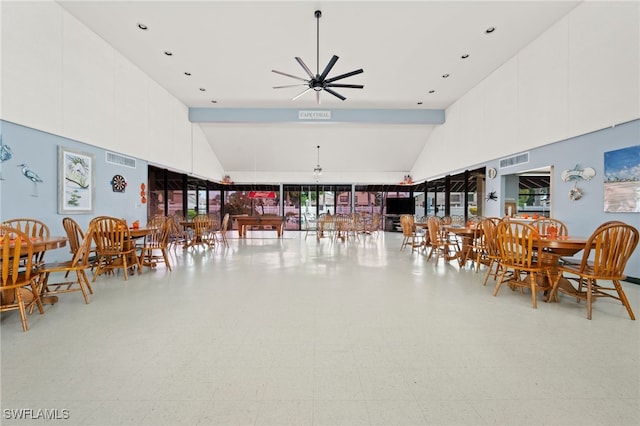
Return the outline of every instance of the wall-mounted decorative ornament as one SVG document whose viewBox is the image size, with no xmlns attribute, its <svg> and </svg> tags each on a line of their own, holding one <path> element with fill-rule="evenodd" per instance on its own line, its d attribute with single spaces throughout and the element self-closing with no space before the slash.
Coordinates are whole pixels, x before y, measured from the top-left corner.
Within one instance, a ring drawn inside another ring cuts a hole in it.
<svg viewBox="0 0 640 426">
<path fill-rule="evenodd" d="M 413 183 L 413 182 L 412 178 L 410 174 L 408 174 L 404 176 L 402 181 L 399 183 L 402 185 L 412 185 Z"/>
<path fill-rule="evenodd" d="M 30 169 L 29 169 L 27 165 L 23 163 L 17 166 L 22 168 L 22 174 L 33 182 L 36 183 L 40 183 L 44 181 L 35 173 L 35 172 Z"/>
<path fill-rule="evenodd" d="M 572 201 L 576 201 L 582 198 L 583 194 L 583 191 L 579 188 L 577 186 L 577 182 L 576 184 L 569 192 L 569 197 Z"/>
<path fill-rule="evenodd" d="M 127 183 L 125 179 L 122 175 L 114 175 L 111 181 L 113 192 L 119 192 L 124 193 L 127 185 Z"/>
<path fill-rule="evenodd" d="M 566 182 L 574 180 L 591 180 L 596 174 L 595 168 L 587 167 L 582 170 L 578 164 L 572 170 L 566 170 L 561 173 L 561 179 Z"/>
<path fill-rule="evenodd" d="M 24 164 L 20 164 L 16 167 L 21 167 L 21 170 L 23 175 L 34 183 L 34 191 L 32 194 L 33 197 L 38 197 L 37 190 L 37 183 L 40 183 L 44 181 L 33 171 L 25 164 L 23 163 Z"/>
<path fill-rule="evenodd" d="M 497 193 L 495 190 L 490 192 L 489 193 L 486 197 L 486 201 L 497 201 L 498 199 Z"/>
<path fill-rule="evenodd" d="M 142 182 L 140 186 L 141 192 L 140 191 L 141 199 L 141 203 L 144 204 L 147 202 L 146 195 L 146 185 L 143 183 Z"/>
<path fill-rule="evenodd" d="M 2 136 L 0 133 L 0 163 L 10 160 L 12 157 L 12 153 L 11 148 L 7 145 L 3 144 L 2 140 Z M 0 180 L 4 180 L 1 173 L 0 174 Z"/>
<path fill-rule="evenodd" d="M 486 174 L 489 179 L 493 179 L 495 178 L 497 174 L 497 170 L 494 168 L 489 168 L 486 170 Z"/>
</svg>

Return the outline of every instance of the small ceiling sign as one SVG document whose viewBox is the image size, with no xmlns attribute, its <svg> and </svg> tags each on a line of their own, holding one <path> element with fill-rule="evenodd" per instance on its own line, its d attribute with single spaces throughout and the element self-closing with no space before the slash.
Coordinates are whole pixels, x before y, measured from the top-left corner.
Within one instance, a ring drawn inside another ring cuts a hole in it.
<svg viewBox="0 0 640 426">
<path fill-rule="evenodd" d="M 250 199 L 261 198 L 273 199 L 277 197 L 274 191 L 250 191 L 249 193 L 249 197 Z"/>
<path fill-rule="evenodd" d="M 331 111 L 316 110 L 312 111 L 308 110 L 305 111 L 301 110 L 298 114 L 300 120 L 331 120 Z"/>
</svg>

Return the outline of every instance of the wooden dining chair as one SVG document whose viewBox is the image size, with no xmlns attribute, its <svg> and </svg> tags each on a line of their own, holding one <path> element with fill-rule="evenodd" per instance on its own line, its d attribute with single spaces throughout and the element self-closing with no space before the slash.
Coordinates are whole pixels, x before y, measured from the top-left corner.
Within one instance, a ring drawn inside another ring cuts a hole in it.
<svg viewBox="0 0 640 426">
<path fill-rule="evenodd" d="M 169 229 L 168 246 L 173 248 L 174 250 L 180 245 L 184 246 L 188 240 L 188 235 L 184 228 L 180 223 L 176 215 L 172 215 L 167 217 L 167 222 L 169 222 Z"/>
<path fill-rule="evenodd" d="M 452 246 L 455 246 L 455 250 L 459 252 L 461 250 L 460 243 L 458 236 L 454 233 L 445 231 L 445 227 L 450 226 L 463 227 L 466 225 L 464 220 L 464 216 L 460 215 L 446 215 L 439 218 L 440 222 L 440 229 L 443 234 L 452 244 Z"/>
<path fill-rule="evenodd" d="M 487 239 L 485 235 L 485 223 L 489 222 L 488 226 L 493 225 L 490 221 L 481 220 L 476 222 L 472 225 L 473 231 L 473 235 L 466 245 L 466 249 L 463 258 L 466 261 L 471 261 L 474 266 L 475 271 L 478 272 L 481 264 L 488 264 L 490 260 L 489 259 Z"/>
<path fill-rule="evenodd" d="M 15 218 L 3 222 L 3 225 L 15 228 L 23 232 L 31 238 L 35 238 L 50 237 L 50 232 L 49 227 L 43 222 L 39 220 L 31 218 Z M 37 267 L 43 262 L 45 251 L 41 251 L 33 254 L 34 257 L 32 265 L 33 267 Z"/>
<path fill-rule="evenodd" d="M 401 244 L 400 251 L 404 250 L 408 246 L 410 246 L 413 252 L 423 247 L 424 237 L 424 233 L 421 229 L 416 231 L 414 216 L 409 214 L 405 214 L 400 216 L 400 222 L 403 234 L 403 240 Z"/>
<path fill-rule="evenodd" d="M 66 236 L 69 243 L 71 255 L 74 255 L 79 250 L 83 240 L 84 240 L 85 234 L 81 227 L 76 220 L 70 217 L 65 217 L 62 221 Z M 91 265 L 92 271 L 97 265 L 97 257 L 95 247 L 91 246 L 88 260 Z M 68 271 L 65 276 L 68 276 Z"/>
<path fill-rule="evenodd" d="M 164 217 L 161 222 L 159 219 L 148 225 L 153 231 L 145 236 L 140 255 L 140 261 L 141 265 L 154 267 L 158 263 L 164 263 L 168 270 L 172 270 L 168 255 L 169 235 L 171 228 L 171 219 Z"/>
<path fill-rule="evenodd" d="M 221 224 L 215 235 L 218 240 L 218 241 L 222 241 L 222 243 L 225 247 L 229 247 L 228 239 L 227 238 L 227 234 L 229 225 L 230 215 L 229 213 L 225 213 L 222 220 Z"/>
<path fill-rule="evenodd" d="M 549 233 L 548 228 L 551 226 L 555 226 L 557 232 L 556 233 L 557 236 L 568 236 L 568 228 L 561 220 L 553 218 L 540 218 L 531 222 L 530 225 L 537 229 L 539 235 L 548 235 Z"/>
<path fill-rule="evenodd" d="M 114 271 L 122 268 L 125 280 L 128 280 L 128 272 L 129 268 L 138 266 L 138 274 L 141 274 L 141 265 L 136 250 L 136 245 L 131 237 L 129 229 L 125 220 L 112 217 L 102 216 L 93 219 L 90 223 L 93 227 L 97 258 L 97 267 L 93 277 L 94 283 L 98 276 L 107 271 Z"/>
<path fill-rule="evenodd" d="M 631 319 L 635 321 L 635 316 L 620 282 L 626 278 L 624 271 L 628 260 L 639 243 L 639 230 L 632 226 L 621 222 L 612 222 L 597 228 L 589 238 L 583 252 L 582 261 L 578 264 L 563 264 L 558 266 L 559 273 L 554 283 L 550 299 L 558 292 L 575 297 L 578 301 L 585 300 L 587 305 L 587 319 L 592 319 L 593 302 L 597 298 L 610 298 L 620 301 L 625 307 Z M 571 281 L 577 282 L 577 287 L 570 284 Z M 602 282 L 612 282 L 607 286 Z M 561 281 L 568 285 L 560 285 Z"/>
<path fill-rule="evenodd" d="M 498 245 L 497 234 L 497 226 L 500 220 L 493 220 L 492 218 L 488 218 L 483 221 L 484 242 L 486 250 L 487 271 L 483 280 L 483 287 L 487 282 L 489 277 L 493 274 L 493 279 L 496 280 L 502 268 L 500 252 Z"/>
<path fill-rule="evenodd" d="M 356 234 L 354 230 L 355 228 L 354 219 L 353 215 L 349 214 L 339 214 L 334 217 L 334 227 L 335 225 L 334 240 L 339 238 L 343 241 L 348 241 L 350 237 Z"/>
<path fill-rule="evenodd" d="M 455 252 L 457 249 L 457 243 L 451 241 L 446 233 L 443 233 L 441 226 L 441 220 L 435 216 L 429 216 L 427 220 L 427 228 L 429 236 L 428 240 L 426 244 L 429 249 L 429 254 L 426 261 L 428 261 L 435 255 L 435 262 L 437 266 L 440 257 L 442 257 L 446 260 L 451 258 L 451 252 Z"/>
<path fill-rule="evenodd" d="M 328 238 L 333 241 L 334 237 L 334 232 L 336 227 L 335 224 L 334 216 L 329 213 L 322 213 L 318 218 L 318 223 L 317 221 L 318 229 L 316 235 L 318 241 L 322 238 Z"/>
<path fill-rule="evenodd" d="M 40 276 L 38 285 L 40 289 L 41 297 L 74 292 L 81 292 L 84 298 L 86 304 L 90 304 L 89 294 L 94 294 L 86 272 L 93 267 L 92 247 L 94 236 L 94 225 L 90 224 L 88 231 L 83 236 L 79 246 L 73 255 L 71 260 L 59 262 L 46 262 L 39 268 Z M 61 273 L 64 272 L 65 280 L 62 281 L 50 282 L 51 274 Z M 66 279 L 70 273 L 75 273 L 76 279 L 72 281 Z"/>
<path fill-rule="evenodd" d="M 306 212 L 303 215 L 304 220 L 305 240 L 310 235 L 317 235 L 318 229 L 318 224 L 316 219 L 310 219 Z"/>
<path fill-rule="evenodd" d="M 212 235 L 212 223 L 211 219 L 208 215 L 204 214 L 199 214 L 193 217 L 193 231 L 192 240 L 189 242 L 188 247 L 194 247 L 202 245 L 209 247 L 213 246 L 215 242 Z"/>
<path fill-rule="evenodd" d="M 167 219 L 167 216 L 166 216 L 159 214 L 149 217 L 146 224 L 147 229 L 148 228 L 159 228 L 163 226 Z"/>
<path fill-rule="evenodd" d="M 40 314 L 44 313 L 37 285 L 38 276 L 33 267 L 34 253 L 30 235 L 16 228 L 0 224 L 0 312 L 15 310 L 19 311 L 23 331 L 27 332 L 28 326 L 26 312 L 34 306 L 38 308 Z"/>
<path fill-rule="evenodd" d="M 496 229 L 497 241 L 501 258 L 500 262 L 502 270 L 493 293 L 495 297 L 504 282 L 512 288 L 529 289 L 531 293 L 533 308 L 537 308 L 537 292 L 551 290 L 551 278 L 547 267 L 540 262 L 542 250 L 541 245 L 533 242 L 539 238 L 537 229 L 525 223 L 514 221 L 503 221 L 498 224 Z"/>
<path fill-rule="evenodd" d="M 79 250 L 81 243 L 84 238 L 84 233 L 79 225 L 72 217 L 66 217 L 62 219 L 63 228 L 64 228 L 72 255 L 74 255 Z"/>
<path fill-rule="evenodd" d="M 381 214 L 377 212 L 372 214 L 371 220 L 366 222 L 365 225 L 365 232 L 372 235 L 377 236 L 379 233 L 381 226 Z"/>
</svg>

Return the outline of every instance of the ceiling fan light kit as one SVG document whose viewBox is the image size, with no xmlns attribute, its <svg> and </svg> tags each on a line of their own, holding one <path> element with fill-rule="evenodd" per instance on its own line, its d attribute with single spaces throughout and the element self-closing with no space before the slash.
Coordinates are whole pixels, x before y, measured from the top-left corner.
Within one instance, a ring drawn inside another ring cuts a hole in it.
<svg viewBox="0 0 640 426">
<path fill-rule="evenodd" d="M 292 98 L 292 100 L 296 100 L 307 92 L 312 91 L 316 92 L 316 99 L 318 104 L 320 104 L 320 92 L 325 91 L 344 101 L 346 98 L 332 88 L 349 88 L 364 89 L 363 85 L 336 83 L 333 82 L 359 74 L 364 73 L 363 69 L 356 70 L 330 78 L 326 78 L 340 57 L 333 55 L 321 74 L 319 70 L 319 18 L 323 15 L 319 9 L 314 12 L 317 22 L 317 67 L 315 75 L 300 57 L 294 57 L 309 77 L 309 79 L 306 79 L 276 70 L 272 70 L 272 72 L 305 82 L 301 84 L 277 86 L 272 87 L 275 89 L 302 86 L 308 86 L 305 90 Z"/>
</svg>

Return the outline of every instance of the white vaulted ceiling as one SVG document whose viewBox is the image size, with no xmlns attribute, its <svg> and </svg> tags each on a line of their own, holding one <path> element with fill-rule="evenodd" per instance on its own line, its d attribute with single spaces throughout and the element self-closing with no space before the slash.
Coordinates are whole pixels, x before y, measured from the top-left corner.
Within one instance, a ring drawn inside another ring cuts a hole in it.
<svg viewBox="0 0 640 426">
<path fill-rule="evenodd" d="M 59 1 L 59 4 L 187 106 L 194 108 L 232 109 L 271 108 L 336 110 L 341 109 L 445 109 L 521 50 L 577 5 L 580 1 L 494 1 L 142 1 Z M 356 172 L 404 172 L 411 169 L 436 124 L 329 123 L 307 124 L 287 122 L 267 123 L 200 123 L 210 145 L 226 171 L 294 172 L 308 170 L 316 164 L 316 145 L 321 145 L 321 163 L 325 170 Z M 311 92 L 291 101 L 304 87 L 276 89 L 272 86 L 296 84 L 297 80 L 273 73 L 273 69 L 301 77 L 307 76 L 293 57 L 300 56 L 315 73 L 317 66 L 322 70 L 333 54 L 340 57 L 329 77 L 362 68 L 365 72 L 339 82 L 364 85 L 364 89 L 335 89 L 347 98 L 344 102 L 323 91 L 320 107 Z M 319 64 L 316 63 L 316 10 L 320 10 Z M 486 33 L 491 26 L 495 31 Z"/>
</svg>

